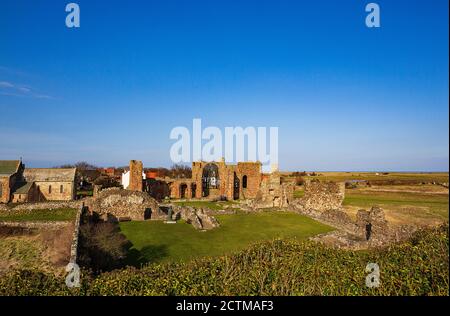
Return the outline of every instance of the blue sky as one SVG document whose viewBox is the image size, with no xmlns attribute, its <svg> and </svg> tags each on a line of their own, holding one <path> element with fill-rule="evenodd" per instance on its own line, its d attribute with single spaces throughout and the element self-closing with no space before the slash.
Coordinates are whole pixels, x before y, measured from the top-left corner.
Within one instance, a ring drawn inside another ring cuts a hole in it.
<svg viewBox="0 0 450 316">
<path fill-rule="evenodd" d="M 381 6 L 381 28 L 371 30 L 365 26 L 365 5 L 370 2 L 361 0 L 295 1 L 166 1 L 77 1 L 81 10 L 81 28 L 71 30 L 65 26 L 65 6 L 69 1 L 46 1 L 2 0 L 0 4 L 0 159 L 16 159 L 22 156 L 27 166 L 42 167 L 84 160 L 100 165 L 124 165 L 131 159 L 141 159 L 146 166 L 171 166 L 169 151 L 174 141 L 169 139 L 170 130 L 177 126 L 192 127 L 192 118 L 201 118 L 203 126 L 279 126 L 279 163 L 282 170 L 352 170 L 447 171 L 449 162 L 448 47 L 448 0 L 421 1 L 403 0 L 375 1 Z"/>
</svg>

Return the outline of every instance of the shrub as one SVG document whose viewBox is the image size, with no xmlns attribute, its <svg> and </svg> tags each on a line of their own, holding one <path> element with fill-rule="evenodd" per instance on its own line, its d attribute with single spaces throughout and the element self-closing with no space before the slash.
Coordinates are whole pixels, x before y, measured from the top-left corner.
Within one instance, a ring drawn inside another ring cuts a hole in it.
<svg viewBox="0 0 450 316">
<path fill-rule="evenodd" d="M 79 262 L 80 266 L 88 267 L 97 273 L 101 271 L 108 271 L 122 266 L 127 253 L 128 248 L 130 248 L 129 242 L 124 235 L 120 233 L 120 230 L 118 225 L 114 223 L 88 223 L 80 226 L 79 245 Z"/>
<path fill-rule="evenodd" d="M 295 180 L 296 185 L 297 185 L 299 186 L 304 184 L 305 182 L 303 177 L 299 176 L 297 176 Z"/>
<path fill-rule="evenodd" d="M 13 271 L 0 279 L 0 295 L 190 295 L 448 295 L 449 261 L 448 224 L 441 227 L 416 233 L 412 239 L 406 242 L 392 245 L 384 249 L 375 249 L 367 251 L 351 251 L 328 247 L 309 241 L 299 241 L 292 239 L 258 243 L 236 254 L 213 258 L 198 259 L 187 263 L 167 264 L 151 264 L 141 269 L 129 268 L 103 273 L 95 277 L 83 273 L 81 289 L 70 290 L 65 287 L 64 280 L 38 271 Z M 369 288 L 365 286 L 365 266 L 371 262 L 377 263 L 380 268 L 381 285 L 377 288 Z"/>
</svg>

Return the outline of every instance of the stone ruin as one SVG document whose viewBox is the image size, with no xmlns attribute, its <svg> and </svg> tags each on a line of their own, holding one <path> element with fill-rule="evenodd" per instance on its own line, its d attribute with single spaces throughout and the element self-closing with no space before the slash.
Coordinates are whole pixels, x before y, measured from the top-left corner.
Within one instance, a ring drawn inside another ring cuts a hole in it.
<svg viewBox="0 0 450 316">
<path fill-rule="evenodd" d="M 174 213 L 174 219 L 184 219 L 187 223 L 192 225 L 195 229 L 202 230 L 210 230 L 219 227 L 220 225 L 216 218 L 209 214 L 208 215 L 208 211 L 201 208 L 189 207 L 172 206 Z"/>
<path fill-rule="evenodd" d="M 323 182 L 307 180 L 304 185 L 304 196 L 300 200 L 303 208 L 317 211 L 322 212 L 326 210 L 338 209 L 341 208 L 343 202 L 345 197 L 345 183 L 341 182 Z"/>
<path fill-rule="evenodd" d="M 96 214 L 99 218 L 105 221 L 115 222 L 127 220 L 168 220 L 168 211 L 163 211 L 171 207 L 173 211 L 172 218 L 176 220 L 182 219 L 195 228 L 201 230 L 209 230 L 220 226 L 216 218 L 209 214 L 206 210 L 199 208 L 171 205 L 165 206 L 159 205 L 157 201 L 144 192 L 125 190 L 118 188 L 108 188 L 98 192 L 95 198 L 88 199 L 85 203 L 89 211 L 90 215 Z"/>
<path fill-rule="evenodd" d="M 283 182 L 282 178 L 279 171 L 274 171 L 262 179 L 260 187 L 256 195 L 255 199 L 247 201 L 248 205 L 255 209 L 264 208 L 287 208 L 293 199 L 294 183 L 290 181 L 288 182 Z"/>
<path fill-rule="evenodd" d="M 107 188 L 97 193 L 95 198 L 92 198 L 86 201 L 86 205 L 88 208 L 91 215 L 95 213 L 102 219 L 109 221 L 131 220 L 164 219 L 165 214 L 160 209 L 156 200 L 151 197 L 146 193 L 137 191 L 125 190 L 118 188 Z"/>
<path fill-rule="evenodd" d="M 128 190 L 137 191 L 143 191 L 143 181 L 142 177 L 143 169 L 143 165 L 142 161 L 132 160 L 131 159 L 129 167 L 130 169 L 130 174 Z"/>
<path fill-rule="evenodd" d="M 412 235 L 413 232 L 417 230 L 417 227 L 405 225 L 395 227 L 389 224 L 385 218 L 385 214 L 382 208 L 374 205 L 369 211 L 362 209 L 357 212 L 356 221 L 353 221 L 345 211 L 342 205 L 345 195 L 345 183 L 310 181 L 305 182 L 305 191 L 304 196 L 296 200 L 290 205 L 290 209 L 311 217 L 319 221 L 339 229 L 339 230 L 317 236 L 312 239 L 346 248 L 364 248 L 378 246 L 383 246 L 389 243 L 404 240 Z"/>
</svg>

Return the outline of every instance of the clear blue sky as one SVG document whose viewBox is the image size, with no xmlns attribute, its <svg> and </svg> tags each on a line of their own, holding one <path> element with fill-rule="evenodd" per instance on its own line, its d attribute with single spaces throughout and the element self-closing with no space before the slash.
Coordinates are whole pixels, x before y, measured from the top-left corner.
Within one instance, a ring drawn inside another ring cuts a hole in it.
<svg viewBox="0 0 450 316">
<path fill-rule="evenodd" d="M 65 6 L 69 1 L 1 0 L 0 5 L 0 159 L 17 159 L 21 155 L 28 166 L 42 167 L 84 160 L 100 165 L 124 165 L 131 159 L 143 159 L 145 166 L 170 166 L 169 149 L 173 143 L 168 136 L 174 126 L 192 126 L 192 118 L 201 118 L 204 126 L 279 126 L 279 167 L 284 170 L 350 170 L 447 171 L 449 161 L 448 48 L 448 0 L 401 0 L 375 1 L 381 6 L 381 29 L 370 29 L 365 26 L 365 5 L 370 2 L 361 0 L 283 1 L 224 1 L 108 1 L 80 0 L 81 26 L 78 30 L 65 27 Z"/>
</svg>

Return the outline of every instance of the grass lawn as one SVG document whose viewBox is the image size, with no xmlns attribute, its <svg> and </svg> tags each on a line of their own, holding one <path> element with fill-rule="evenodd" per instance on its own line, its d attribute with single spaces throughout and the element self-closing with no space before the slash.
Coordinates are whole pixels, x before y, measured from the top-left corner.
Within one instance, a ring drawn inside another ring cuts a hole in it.
<svg viewBox="0 0 450 316">
<path fill-rule="evenodd" d="M 449 199 L 448 195 L 442 194 L 429 194 L 414 192 L 396 192 L 374 191 L 370 192 L 357 190 L 346 190 L 346 194 L 344 202 L 346 209 L 356 211 L 356 208 L 361 208 L 368 209 L 373 206 L 377 205 L 383 208 L 387 211 L 387 216 L 400 223 L 421 223 L 425 224 L 437 221 L 448 221 L 449 215 L 448 206 L 449 208 Z"/>
<path fill-rule="evenodd" d="M 263 240 L 271 240 L 278 237 L 293 237 L 301 239 L 321 233 L 332 231 L 331 227 L 324 225 L 304 216 L 288 212 L 260 212 L 262 213 L 246 214 L 222 215 L 215 216 L 221 224 L 219 228 L 204 232 L 195 230 L 192 226 L 181 221 L 176 224 L 165 224 L 160 221 L 137 221 L 120 223 L 121 230 L 133 245 L 128 255 L 128 263 L 132 265 L 139 265 L 149 262 L 184 261 L 203 256 L 216 256 L 240 250 L 255 242 Z"/>
<path fill-rule="evenodd" d="M 76 209 L 67 208 L 52 209 L 30 210 L 32 211 L 18 210 L 4 211 L 0 212 L 0 221 L 70 221 L 75 219 L 77 211 Z"/>
</svg>

